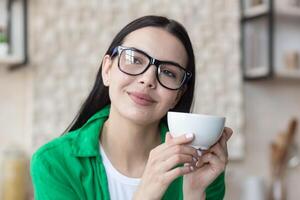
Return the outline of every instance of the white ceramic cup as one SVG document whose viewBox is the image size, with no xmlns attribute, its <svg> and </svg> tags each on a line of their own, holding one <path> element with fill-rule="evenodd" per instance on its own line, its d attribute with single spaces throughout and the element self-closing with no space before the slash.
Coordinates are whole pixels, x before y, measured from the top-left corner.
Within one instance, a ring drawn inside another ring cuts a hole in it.
<svg viewBox="0 0 300 200">
<path fill-rule="evenodd" d="M 195 137 L 190 145 L 197 149 L 206 150 L 211 146 L 216 143 L 222 134 L 224 128 L 225 122 L 225 117 L 216 116 L 210 115 L 197 114 L 178 112 L 168 112 L 167 117 L 168 124 L 170 133 L 173 137 L 177 137 L 189 133 L 194 133 Z"/>
</svg>

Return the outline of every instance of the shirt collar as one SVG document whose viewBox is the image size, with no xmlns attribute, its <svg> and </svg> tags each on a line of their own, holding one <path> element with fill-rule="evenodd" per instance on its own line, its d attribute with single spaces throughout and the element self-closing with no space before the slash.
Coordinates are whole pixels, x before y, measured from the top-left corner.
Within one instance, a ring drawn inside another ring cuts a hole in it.
<svg viewBox="0 0 300 200">
<path fill-rule="evenodd" d="M 99 139 L 104 122 L 106 121 L 109 115 L 110 109 L 110 105 L 107 105 L 102 109 L 98 112 L 93 115 L 81 128 L 76 130 L 78 133 L 75 138 L 74 140 L 73 149 L 73 154 L 78 157 L 91 157 L 99 155 Z M 161 139 L 164 144 L 165 141 L 165 137 L 166 133 L 168 130 L 166 123 L 162 122 L 160 124 L 160 131 Z"/>
</svg>

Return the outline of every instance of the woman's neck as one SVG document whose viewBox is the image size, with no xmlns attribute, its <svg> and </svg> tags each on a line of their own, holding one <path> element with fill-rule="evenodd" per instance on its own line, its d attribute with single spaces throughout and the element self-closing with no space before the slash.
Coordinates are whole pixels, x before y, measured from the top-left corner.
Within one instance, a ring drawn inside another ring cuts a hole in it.
<svg viewBox="0 0 300 200">
<path fill-rule="evenodd" d="M 141 177 L 149 155 L 149 152 L 154 148 L 161 143 L 159 131 L 159 123 L 152 124 L 148 125 L 144 125 L 136 124 L 129 120 L 124 118 L 120 115 L 111 113 L 108 119 L 104 124 L 102 131 L 100 140 L 104 150 L 114 167 L 123 174 L 134 178 Z"/>
</svg>

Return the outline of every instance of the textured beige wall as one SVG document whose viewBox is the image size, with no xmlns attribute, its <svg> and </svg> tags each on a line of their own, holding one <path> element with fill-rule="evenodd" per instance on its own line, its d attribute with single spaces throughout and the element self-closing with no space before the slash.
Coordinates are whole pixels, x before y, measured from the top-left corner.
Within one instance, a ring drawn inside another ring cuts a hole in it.
<svg viewBox="0 0 300 200">
<path fill-rule="evenodd" d="M 32 129 L 32 106 L 33 98 L 32 75 L 32 71 L 28 68 L 13 72 L 8 71 L 6 67 L 0 65 L 0 160 L 1 158 L 1 150 L 7 147 L 12 146 L 18 146 L 24 150 L 29 150 L 32 139 L 31 137 Z"/>
<path fill-rule="evenodd" d="M 153 0 L 148 2 L 133 0 L 128 1 L 120 0 L 111 1 L 103 0 L 76 1 L 70 0 L 61 1 L 31 0 L 30 5 L 30 21 L 31 61 L 34 72 L 35 93 L 33 141 L 34 149 L 49 140 L 61 134 L 71 121 L 90 88 L 95 76 L 96 71 L 102 58 L 104 52 L 115 34 L 130 21 L 138 17 L 148 14 L 157 14 L 169 16 L 183 23 L 189 32 L 194 45 L 197 64 L 197 74 L 198 78 L 195 102 L 195 112 L 225 115 L 229 126 L 233 127 L 236 132 L 240 134 L 243 124 L 243 116 L 239 56 L 239 7 L 238 0 L 220 0 L 216 1 L 206 0 L 193 0 L 189 1 L 181 0 L 176 1 L 166 0 Z"/>
</svg>

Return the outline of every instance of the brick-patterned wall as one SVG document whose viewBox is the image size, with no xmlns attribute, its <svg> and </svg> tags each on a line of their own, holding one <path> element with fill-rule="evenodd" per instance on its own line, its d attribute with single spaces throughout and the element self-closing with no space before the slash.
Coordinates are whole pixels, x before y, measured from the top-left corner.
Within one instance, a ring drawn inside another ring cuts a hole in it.
<svg viewBox="0 0 300 200">
<path fill-rule="evenodd" d="M 195 112 L 204 113 L 219 114 L 227 116 L 228 125 L 232 126 L 236 132 L 240 132 L 243 125 L 243 116 L 239 57 L 239 9 L 238 0 L 192 0 L 188 1 L 182 0 L 175 1 L 169 0 L 154 0 L 146 2 L 137 0 L 116 0 L 112 1 L 104 0 L 76 0 L 54 0 L 50 1 L 44 0 L 30 0 L 30 52 L 31 64 L 34 71 L 34 104 L 33 149 L 61 134 L 73 118 L 83 100 L 87 95 L 92 84 L 104 52 L 115 34 L 130 21 L 143 15 L 150 14 L 164 15 L 175 19 L 184 24 L 188 31 L 194 45 L 197 67 L 197 88 L 195 102 Z"/>
</svg>

